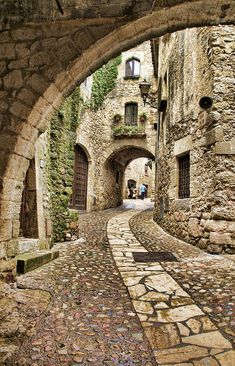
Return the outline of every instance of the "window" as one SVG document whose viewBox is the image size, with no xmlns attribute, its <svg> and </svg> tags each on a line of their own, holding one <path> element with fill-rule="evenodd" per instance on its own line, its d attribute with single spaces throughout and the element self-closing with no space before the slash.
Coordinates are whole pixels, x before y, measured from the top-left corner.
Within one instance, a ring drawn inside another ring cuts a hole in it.
<svg viewBox="0 0 235 366">
<path fill-rule="evenodd" d="M 138 107 L 137 103 L 129 103 L 125 105 L 125 124 L 128 125 L 133 126 L 137 125 L 138 113 Z"/>
<path fill-rule="evenodd" d="M 140 75 L 140 62 L 139 60 L 135 58 L 130 58 L 132 59 L 127 60 L 125 66 L 125 77 L 128 78 L 138 78 Z"/>
<path fill-rule="evenodd" d="M 144 170 L 145 175 L 148 175 L 148 165 L 146 164 L 145 163 Z"/>
<path fill-rule="evenodd" d="M 178 158 L 179 174 L 179 198 L 186 198 L 190 197 L 190 157 L 189 153 L 186 154 Z"/>
</svg>

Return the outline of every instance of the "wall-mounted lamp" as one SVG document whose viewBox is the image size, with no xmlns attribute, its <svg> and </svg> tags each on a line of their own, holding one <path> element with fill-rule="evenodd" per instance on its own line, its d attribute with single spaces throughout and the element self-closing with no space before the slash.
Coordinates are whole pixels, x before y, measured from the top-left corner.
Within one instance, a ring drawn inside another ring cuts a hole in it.
<svg viewBox="0 0 235 366">
<path fill-rule="evenodd" d="M 142 99 L 143 99 L 144 105 L 148 104 L 153 108 L 158 109 L 158 107 L 155 94 L 150 91 L 151 85 L 151 83 L 148 83 L 145 78 L 144 81 L 139 83 L 139 86 Z"/>
</svg>

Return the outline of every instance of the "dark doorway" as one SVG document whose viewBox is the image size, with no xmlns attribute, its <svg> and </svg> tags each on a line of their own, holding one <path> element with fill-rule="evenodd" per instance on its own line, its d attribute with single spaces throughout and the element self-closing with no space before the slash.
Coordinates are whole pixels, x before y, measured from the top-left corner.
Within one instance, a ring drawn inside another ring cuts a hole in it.
<svg viewBox="0 0 235 366">
<path fill-rule="evenodd" d="M 35 162 L 35 159 L 32 159 L 24 181 L 24 187 L 23 191 L 21 204 L 20 221 L 20 236 L 27 238 L 38 238 L 38 231 L 37 208 L 36 184 Z"/>
<path fill-rule="evenodd" d="M 87 200 L 87 192 L 88 170 L 88 160 L 86 154 L 83 149 L 79 146 L 78 145 L 75 149 L 75 159 L 74 174 L 73 189 L 73 193 L 71 203 L 72 208 L 74 208 L 78 210 L 86 210 Z"/>
</svg>

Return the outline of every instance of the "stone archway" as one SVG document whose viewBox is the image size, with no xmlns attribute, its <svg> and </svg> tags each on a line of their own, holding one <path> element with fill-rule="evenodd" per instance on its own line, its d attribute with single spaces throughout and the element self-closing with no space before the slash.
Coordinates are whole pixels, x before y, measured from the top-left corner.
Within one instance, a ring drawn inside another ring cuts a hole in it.
<svg viewBox="0 0 235 366">
<path fill-rule="evenodd" d="M 103 169 L 104 169 L 103 175 L 104 179 L 101 186 L 101 194 L 102 200 L 101 207 L 102 209 L 111 207 L 115 207 L 123 203 L 123 198 L 125 198 L 124 191 L 124 186 L 125 170 L 130 162 L 141 157 L 149 158 L 154 160 L 154 154 L 149 150 L 145 147 L 140 146 L 128 143 L 123 141 L 121 145 L 114 150 L 107 158 L 104 165 Z"/>
<path fill-rule="evenodd" d="M 70 2 L 64 1 L 63 17 L 57 14 L 57 9 L 48 5 L 44 10 L 36 13 L 28 11 L 27 7 L 22 9 L 20 3 L 12 1 L 13 9 L 9 14 L 9 3 L 4 2 L 2 12 L 3 19 L 0 37 L 0 44 L 3 56 L 1 62 L 1 71 L 3 88 L 1 92 L 0 141 L 0 191 L 1 195 L 0 210 L 0 240 L 4 243 L 1 247 L 1 258 L 6 255 L 7 242 L 11 240 L 19 222 L 20 204 L 19 198 L 22 193 L 22 183 L 29 165 L 29 161 L 34 155 L 34 146 L 39 134 L 45 130 L 52 114 L 70 92 L 90 74 L 104 63 L 124 50 L 128 49 L 146 40 L 187 27 L 222 24 L 230 24 L 235 22 L 235 1 L 215 0 L 206 3 L 202 1 L 179 1 L 165 2 L 160 6 L 153 6 L 147 1 L 141 2 L 141 6 L 132 6 L 129 1 L 123 1 L 123 6 L 111 4 L 103 7 L 89 7 L 85 5 L 80 9 L 73 10 L 77 1 L 69 8 Z M 28 8 L 34 9 L 33 0 L 27 0 Z M 50 23 L 51 18 L 56 21 Z"/>
</svg>

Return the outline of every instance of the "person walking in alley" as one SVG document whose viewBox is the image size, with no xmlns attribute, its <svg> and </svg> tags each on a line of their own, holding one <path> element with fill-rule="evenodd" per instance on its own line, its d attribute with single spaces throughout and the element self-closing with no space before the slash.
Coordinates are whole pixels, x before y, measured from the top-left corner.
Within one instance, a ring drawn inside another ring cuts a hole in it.
<svg viewBox="0 0 235 366">
<path fill-rule="evenodd" d="M 146 191 L 146 187 L 143 183 L 142 185 L 141 183 L 140 190 L 141 199 L 144 200 Z"/>
</svg>

